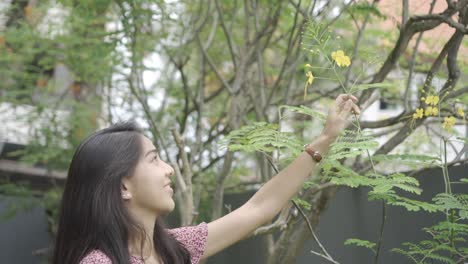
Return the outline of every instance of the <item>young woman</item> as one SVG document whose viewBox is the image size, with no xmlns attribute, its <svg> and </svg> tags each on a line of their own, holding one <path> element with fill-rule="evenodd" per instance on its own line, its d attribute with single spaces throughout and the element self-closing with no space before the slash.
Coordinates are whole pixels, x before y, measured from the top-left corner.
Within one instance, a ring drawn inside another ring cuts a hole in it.
<svg viewBox="0 0 468 264">
<path fill-rule="evenodd" d="M 62 201 L 59 224 L 53 259 L 54 264 L 130 263 L 165 264 L 197 264 L 199 260 L 210 256 L 247 236 L 258 227 L 271 220 L 300 188 L 312 171 L 319 160 L 319 153 L 325 153 L 337 136 L 349 123 L 347 119 L 351 112 L 360 113 L 355 96 L 341 94 L 330 108 L 324 129 L 319 137 L 287 167 L 260 188 L 254 196 L 241 207 L 215 221 L 195 226 L 166 230 L 161 223 L 160 217 L 174 210 L 173 191 L 170 178 L 173 174 L 173 168 L 159 158 L 158 153 L 150 139 L 144 136 L 134 123 L 121 123 L 96 132 L 83 141 L 76 151 L 71 162 Z"/>
</svg>

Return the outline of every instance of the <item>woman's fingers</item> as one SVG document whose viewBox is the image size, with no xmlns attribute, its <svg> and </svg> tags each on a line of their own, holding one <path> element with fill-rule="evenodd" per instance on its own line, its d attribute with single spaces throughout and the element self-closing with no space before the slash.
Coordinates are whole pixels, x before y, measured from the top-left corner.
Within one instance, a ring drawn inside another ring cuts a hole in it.
<svg viewBox="0 0 468 264">
<path fill-rule="evenodd" d="M 347 98 L 348 95 L 344 94 L 340 94 L 336 99 L 336 105 L 340 107 L 346 102 Z"/>
<path fill-rule="evenodd" d="M 341 110 L 341 113 L 349 114 L 352 108 L 353 104 L 352 100 L 347 100 L 344 104 Z"/>
<path fill-rule="evenodd" d="M 356 104 L 359 100 L 357 98 L 351 95 L 345 94 L 340 94 L 336 99 L 334 104 L 329 108 L 329 112 L 325 126 L 324 133 L 334 136 L 338 136 L 342 130 L 346 128 L 350 122 L 348 119 L 351 113 L 360 114 L 361 110 Z"/>
<path fill-rule="evenodd" d="M 338 106 L 340 106 L 346 102 L 346 101 L 350 99 L 355 103 L 359 102 L 358 101 L 358 100 L 355 96 L 348 94 L 341 94 L 337 97 L 336 102 Z"/>
<path fill-rule="evenodd" d="M 359 115 L 360 113 L 360 108 L 354 103 L 352 99 L 349 99 L 343 103 L 342 106 L 340 110 L 341 113 L 345 113 L 345 115 L 347 115 L 353 111 L 354 113 Z"/>
<path fill-rule="evenodd" d="M 352 110 L 355 114 L 360 115 L 361 111 L 359 107 L 354 103 L 353 102 L 352 109 Z"/>
</svg>

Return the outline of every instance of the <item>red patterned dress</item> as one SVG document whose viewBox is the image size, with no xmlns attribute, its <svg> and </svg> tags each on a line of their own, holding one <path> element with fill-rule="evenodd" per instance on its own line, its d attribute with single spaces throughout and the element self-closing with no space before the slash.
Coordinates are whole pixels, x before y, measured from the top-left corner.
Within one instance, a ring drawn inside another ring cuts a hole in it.
<svg viewBox="0 0 468 264">
<path fill-rule="evenodd" d="M 204 252 L 207 238 L 208 232 L 207 224 L 204 222 L 198 225 L 171 229 L 166 230 L 176 239 L 184 245 L 186 249 L 190 252 L 191 260 L 191 264 L 198 264 Z M 112 264 L 111 259 L 107 256 L 100 250 L 93 250 L 84 257 L 80 262 L 80 264 Z M 130 256 L 130 264 L 144 264 L 144 260 L 137 256 Z"/>
</svg>

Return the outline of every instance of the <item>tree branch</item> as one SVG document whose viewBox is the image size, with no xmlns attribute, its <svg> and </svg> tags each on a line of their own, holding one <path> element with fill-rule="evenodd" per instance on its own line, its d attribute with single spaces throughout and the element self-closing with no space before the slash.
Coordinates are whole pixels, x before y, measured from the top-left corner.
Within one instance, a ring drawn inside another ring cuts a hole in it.
<svg viewBox="0 0 468 264">
<path fill-rule="evenodd" d="M 182 190 L 181 194 L 183 198 L 184 210 L 181 214 L 181 225 L 186 226 L 192 223 L 193 216 L 198 214 L 194 213 L 193 196 L 192 179 L 193 173 L 192 175 L 191 165 L 188 158 L 185 150 L 185 146 L 183 140 L 181 136 L 178 132 L 176 128 L 171 129 L 176 144 L 179 150 L 179 156 L 182 162 L 183 173 L 182 178 L 185 183 L 185 190 Z M 179 178 L 181 175 L 176 174 L 176 178 Z"/>
<path fill-rule="evenodd" d="M 219 0 L 215 0 L 215 4 L 218 15 L 220 19 L 220 23 L 224 33 L 225 34 L 229 49 L 231 56 L 232 61 L 234 66 L 234 71 L 238 70 L 237 69 L 237 61 L 235 51 L 237 51 L 237 48 L 234 47 L 235 44 L 233 43 L 231 35 L 228 29 L 226 28 L 225 21 L 224 19 L 222 9 L 221 11 Z"/>
<path fill-rule="evenodd" d="M 412 74 L 413 76 L 414 66 L 416 61 L 416 57 L 420 42 L 422 38 L 424 31 L 420 32 L 416 41 L 416 43 L 414 47 L 412 57 L 410 61 L 409 70 L 409 74 L 408 76 L 406 88 L 404 94 L 404 105 L 405 113 L 409 108 L 410 110 L 409 100 L 410 102 L 410 97 L 409 92 L 411 88 Z M 437 0 L 433 0 L 430 6 L 429 14 L 432 14 L 436 1 Z M 408 5 L 407 0 L 403 0 L 406 1 L 406 5 Z"/>
<path fill-rule="evenodd" d="M 207 61 L 211 68 L 215 73 L 218 78 L 222 83 L 227 90 L 228 90 L 230 94 L 234 94 L 234 92 L 232 88 L 228 83 L 222 76 L 219 72 L 217 68 L 214 64 L 207 52 L 203 46 L 201 42 L 200 37 L 198 33 L 196 33 L 196 37 L 198 45 L 204 57 Z"/>
<path fill-rule="evenodd" d="M 380 69 L 374 76 L 371 83 L 375 83 L 382 82 L 396 63 L 401 55 L 406 49 L 410 41 L 414 34 L 420 32 L 432 29 L 438 26 L 443 22 L 439 16 L 435 15 L 428 15 L 426 16 L 415 16 L 411 17 L 401 30 L 399 37 L 396 44 L 394 48 L 387 58 L 383 65 Z M 375 87 L 364 91 L 360 98 L 360 102 L 364 102 L 367 101 L 375 90 Z M 450 17 L 458 11 L 454 9 L 446 9 L 445 11 L 439 14 L 439 15 L 444 16 Z"/>
</svg>

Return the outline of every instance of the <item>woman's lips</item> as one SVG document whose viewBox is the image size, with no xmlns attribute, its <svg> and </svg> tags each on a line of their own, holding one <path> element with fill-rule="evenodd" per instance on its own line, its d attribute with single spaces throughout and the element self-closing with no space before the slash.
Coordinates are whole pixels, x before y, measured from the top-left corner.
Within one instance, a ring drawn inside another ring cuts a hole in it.
<svg viewBox="0 0 468 264">
<path fill-rule="evenodd" d="M 168 192 L 172 195 L 174 194 L 174 192 L 171 186 L 172 185 L 166 185 L 165 187 Z"/>
</svg>

